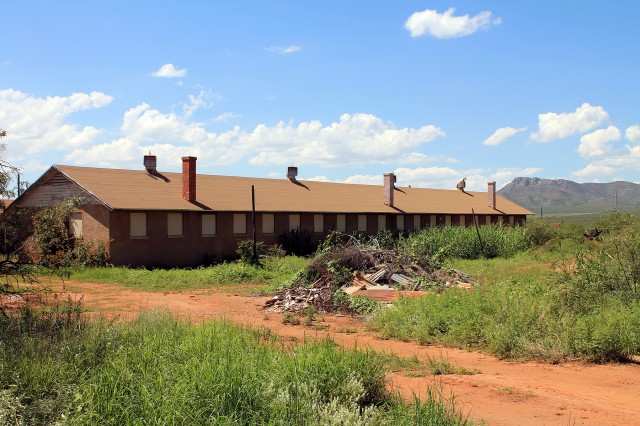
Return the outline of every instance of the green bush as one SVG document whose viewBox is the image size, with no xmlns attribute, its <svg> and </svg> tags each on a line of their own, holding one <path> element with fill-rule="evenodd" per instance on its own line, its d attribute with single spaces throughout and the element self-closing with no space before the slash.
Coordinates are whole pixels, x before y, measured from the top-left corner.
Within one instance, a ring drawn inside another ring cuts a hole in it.
<svg viewBox="0 0 640 426">
<path fill-rule="evenodd" d="M 488 225 L 477 228 L 471 227 L 448 226 L 435 228 L 426 228 L 409 236 L 406 240 L 401 240 L 401 246 L 404 252 L 414 259 L 430 259 L 437 264 L 441 264 L 444 260 L 449 258 L 476 259 L 482 257 L 490 258 L 497 257 L 508 257 L 525 250 L 530 246 L 527 240 L 526 228 L 520 227 L 511 227 L 496 225 Z"/>
</svg>

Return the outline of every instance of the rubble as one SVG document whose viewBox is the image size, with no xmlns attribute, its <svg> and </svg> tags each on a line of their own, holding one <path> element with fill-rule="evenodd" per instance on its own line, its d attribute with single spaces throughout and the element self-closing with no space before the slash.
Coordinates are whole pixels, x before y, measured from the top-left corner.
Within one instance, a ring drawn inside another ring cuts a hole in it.
<svg viewBox="0 0 640 426">
<path fill-rule="evenodd" d="M 333 274 L 329 265 L 340 261 L 335 258 L 326 260 L 326 264 L 316 265 L 314 271 L 323 275 L 309 286 L 300 281 L 295 283 L 291 288 L 283 289 L 264 304 L 265 309 L 274 312 L 287 312 L 302 313 L 308 306 L 313 306 L 317 311 L 332 312 L 340 308 L 334 304 L 335 292 L 340 291 L 350 296 L 362 296 L 383 302 L 389 302 L 397 300 L 399 296 L 412 297 L 425 295 L 427 291 L 438 293 L 449 288 L 456 288 L 471 290 L 477 285 L 468 274 L 458 270 L 449 270 L 433 267 L 426 267 L 402 259 L 396 250 L 387 250 L 358 247 L 358 256 L 364 255 L 369 266 L 353 272 L 353 279 L 343 285 L 335 282 L 337 278 Z M 353 249 L 349 248 L 348 256 L 353 256 Z M 325 262 L 324 258 L 314 262 Z"/>
</svg>

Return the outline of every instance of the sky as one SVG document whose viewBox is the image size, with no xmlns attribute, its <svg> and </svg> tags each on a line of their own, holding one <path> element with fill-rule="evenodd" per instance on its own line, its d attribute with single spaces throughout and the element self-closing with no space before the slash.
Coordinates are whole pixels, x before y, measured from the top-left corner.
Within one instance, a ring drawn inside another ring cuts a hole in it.
<svg viewBox="0 0 640 426">
<path fill-rule="evenodd" d="M 54 164 L 143 170 L 143 154 L 156 154 L 159 171 L 181 171 L 181 156 L 198 156 L 198 173 L 241 176 L 285 178 L 287 166 L 298 166 L 300 179 L 381 185 L 384 172 L 396 172 L 398 185 L 452 189 L 464 177 L 469 190 L 486 190 L 488 181 L 496 181 L 498 188 L 521 176 L 589 182 L 640 181 L 640 1 L 458 1 L 310 1 L 19 1 L 0 1 L 3 18 L 0 51 L 0 128 L 6 129 L 4 159 L 22 169 L 22 180 L 33 182 Z"/>
</svg>

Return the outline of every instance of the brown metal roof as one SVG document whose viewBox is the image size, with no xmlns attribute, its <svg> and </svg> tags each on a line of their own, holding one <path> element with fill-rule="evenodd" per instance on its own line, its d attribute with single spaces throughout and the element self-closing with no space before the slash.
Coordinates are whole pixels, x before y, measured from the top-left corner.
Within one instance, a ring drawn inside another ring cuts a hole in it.
<svg viewBox="0 0 640 426">
<path fill-rule="evenodd" d="M 57 165 L 53 167 L 88 191 L 110 208 L 133 210 L 180 210 L 251 211 L 251 185 L 255 186 L 256 210 L 264 212 L 370 213 L 422 213 L 471 214 L 472 207 L 476 214 L 498 214 L 525 215 L 531 212 L 500 196 L 496 196 L 496 210 L 489 208 L 487 192 L 466 192 L 451 190 L 397 187 L 394 196 L 394 209 L 383 204 L 383 187 L 375 185 L 347 184 L 307 181 L 292 182 L 286 178 L 272 179 L 209 175 L 197 174 L 197 202 L 191 203 L 182 198 L 182 175 L 178 173 L 161 173 L 160 177 L 152 175 L 143 170 L 124 170 Z"/>
</svg>

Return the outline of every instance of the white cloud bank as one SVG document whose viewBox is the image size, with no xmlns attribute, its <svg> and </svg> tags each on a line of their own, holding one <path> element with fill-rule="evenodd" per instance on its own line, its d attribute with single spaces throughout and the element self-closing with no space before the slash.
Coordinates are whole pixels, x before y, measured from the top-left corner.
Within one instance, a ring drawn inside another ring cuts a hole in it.
<svg viewBox="0 0 640 426">
<path fill-rule="evenodd" d="M 538 115 L 539 121 L 539 131 L 531 134 L 531 139 L 541 143 L 546 143 L 565 138 L 569 136 L 586 132 L 602 124 L 609 119 L 609 114 L 600 106 L 592 106 L 588 103 L 583 103 L 575 112 L 569 113 L 557 113 L 551 112 Z"/>
<path fill-rule="evenodd" d="M 404 26 L 410 33 L 412 37 L 417 37 L 428 35 L 442 39 L 460 37 L 471 35 L 479 30 L 486 29 L 502 23 L 501 18 L 494 17 L 490 11 L 483 11 L 472 17 L 468 15 L 458 16 L 454 16 L 455 8 L 449 8 L 444 13 L 439 13 L 435 10 L 427 9 L 423 11 L 413 13 L 407 20 Z"/>
<path fill-rule="evenodd" d="M 504 127 L 499 129 L 498 129 L 489 137 L 483 141 L 483 144 L 489 146 L 497 146 L 501 144 L 508 139 L 518 133 L 525 131 L 526 127 L 521 128 L 517 129 L 512 127 Z"/>
<path fill-rule="evenodd" d="M 528 176 L 534 176 L 543 170 L 539 168 L 500 168 L 493 172 L 483 169 L 457 169 L 449 167 L 435 167 L 399 168 L 393 170 L 397 177 L 397 184 L 401 187 L 412 186 L 412 187 L 435 188 L 455 189 L 457 183 L 465 176 L 468 190 L 473 191 L 487 191 L 487 182 L 495 180 L 499 189 L 517 177 Z M 383 175 L 353 175 L 339 182 L 378 185 L 383 183 Z M 312 179 L 315 180 L 327 181 L 326 177 L 320 176 Z"/>
<path fill-rule="evenodd" d="M 302 47 L 297 45 L 292 45 L 288 46 L 271 46 L 264 49 L 269 52 L 284 55 L 290 54 L 298 52 L 302 50 Z"/>
<path fill-rule="evenodd" d="M 151 74 L 155 77 L 170 78 L 178 78 L 187 76 L 187 69 L 185 68 L 181 69 L 177 69 L 173 64 L 169 63 L 163 65 L 156 71 Z"/>
<path fill-rule="evenodd" d="M 433 161 L 432 157 L 416 152 L 417 148 L 444 135 L 443 131 L 432 124 L 417 128 L 401 128 L 370 114 L 343 114 L 339 120 L 325 126 L 319 121 L 302 122 L 298 124 L 280 122 L 273 126 L 260 124 L 251 131 L 245 131 L 237 127 L 222 133 L 215 133 L 207 130 L 202 123 L 190 121 L 187 114 L 163 113 L 143 103 L 125 112 L 121 128 L 123 137 L 119 140 L 85 149 L 79 148 L 67 155 L 66 161 L 89 163 L 122 167 L 122 163 L 150 150 L 159 155 L 163 152 L 170 156 L 168 160 L 169 164 L 178 165 L 182 155 L 196 155 L 203 159 L 204 164 L 231 164 L 247 158 L 249 164 L 256 165 L 311 164 L 329 166 L 360 165 L 374 163 L 414 163 Z"/>
<path fill-rule="evenodd" d="M 20 150 L 27 154 L 33 154 L 50 149 L 66 150 L 90 145 L 102 131 L 90 125 L 83 127 L 65 122 L 69 115 L 79 111 L 103 108 L 112 102 L 113 98 L 101 92 L 81 93 L 74 93 L 69 96 L 57 96 L 40 98 L 12 89 L 0 90 L 0 121 L 11 137 L 10 147 L 17 141 L 20 146 Z"/>
</svg>

